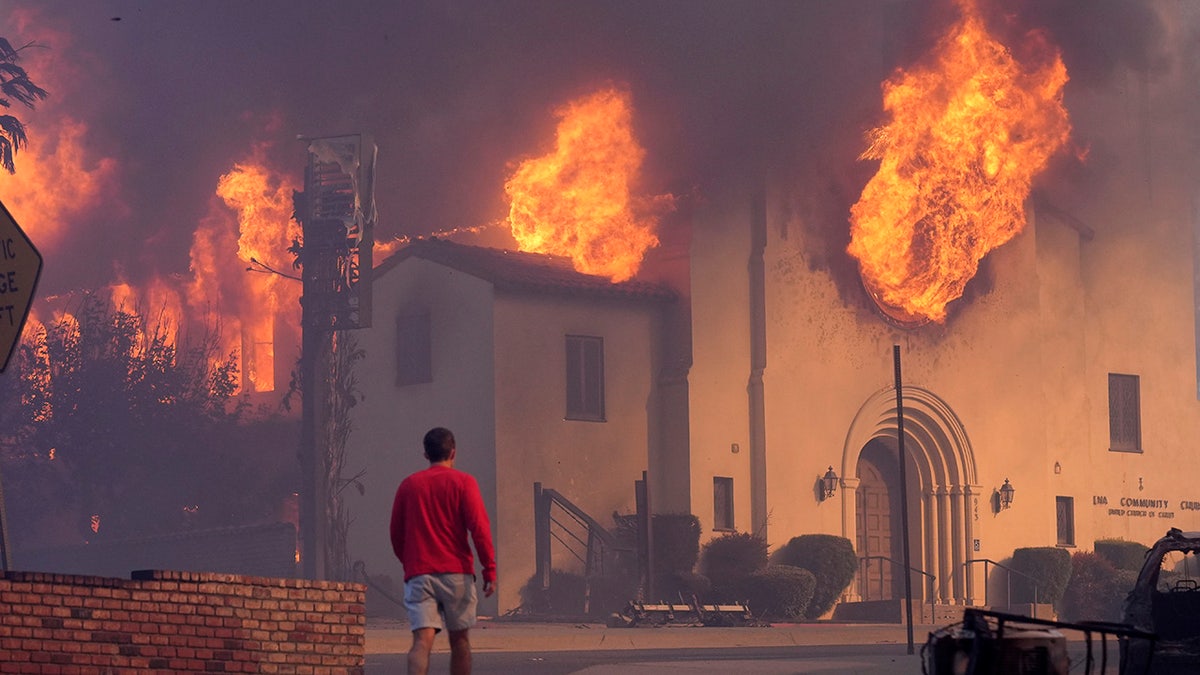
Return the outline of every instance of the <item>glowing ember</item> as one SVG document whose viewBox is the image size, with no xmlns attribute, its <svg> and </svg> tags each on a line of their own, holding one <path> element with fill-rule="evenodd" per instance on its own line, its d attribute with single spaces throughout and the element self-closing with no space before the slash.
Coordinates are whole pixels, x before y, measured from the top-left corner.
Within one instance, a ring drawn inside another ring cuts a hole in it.
<svg viewBox="0 0 1200 675">
<path fill-rule="evenodd" d="M 633 134 L 630 94 L 610 88 L 570 103 L 556 112 L 558 122 L 554 152 L 522 162 L 504 186 L 511 200 L 509 223 L 520 250 L 570 257 L 578 271 L 610 277 L 614 282 L 628 279 L 636 273 L 647 250 L 658 245 L 655 216 L 631 198 L 631 186 L 638 176 L 645 152 Z"/>
<path fill-rule="evenodd" d="M 931 65 L 900 72 L 884 84 L 884 109 L 890 113 L 890 121 L 870 133 L 870 145 L 861 158 L 880 160 L 880 167 L 851 210 L 852 238 L 848 251 L 856 258 L 866 287 L 886 314 L 903 323 L 945 320 L 947 304 L 960 297 L 984 256 L 1019 233 L 1025 225 L 1024 203 L 1034 178 L 1068 138 L 1071 126 L 1061 98 L 1068 75 L 1057 50 L 1045 44 L 1039 35 L 1029 34 L 1025 53 L 1041 53 L 1041 62 L 1030 67 L 1017 62 L 1009 50 L 988 34 L 972 0 L 958 0 L 962 17 L 938 43 Z"/>
</svg>

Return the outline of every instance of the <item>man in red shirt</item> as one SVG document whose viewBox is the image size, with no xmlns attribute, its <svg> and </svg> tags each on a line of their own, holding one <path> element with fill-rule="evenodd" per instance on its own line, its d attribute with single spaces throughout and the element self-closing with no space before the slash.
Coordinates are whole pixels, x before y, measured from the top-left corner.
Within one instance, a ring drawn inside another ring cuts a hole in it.
<svg viewBox="0 0 1200 675">
<path fill-rule="evenodd" d="M 435 636 L 444 626 L 448 631 L 451 654 L 451 672 L 455 675 L 467 675 L 472 671 L 469 628 L 476 623 L 477 594 L 475 589 L 474 560 L 468 540 L 469 536 L 480 559 L 485 597 L 489 597 L 495 592 L 496 562 L 489 521 L 477 482 L 471 475 L 453 468 L 456 452 L 455 438 L 450 430 L 438 427 L 430 430 L 424 437 L 424 451 L 431 467 L 408 476 L 397 489 L 391 518 L 390 537 L 395 554 L 403 565 L 405 578 L 405 604 L 414 638 L 406 661 L 410 675 L 423 675 L 428 672 L 429 657 Z"/>
</svg>

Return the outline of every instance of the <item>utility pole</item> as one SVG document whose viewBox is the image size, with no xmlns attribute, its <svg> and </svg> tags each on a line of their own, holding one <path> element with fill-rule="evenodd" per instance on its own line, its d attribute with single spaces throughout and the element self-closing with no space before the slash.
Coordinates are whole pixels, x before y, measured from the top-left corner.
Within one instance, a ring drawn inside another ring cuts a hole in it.
<svg viewBox="0 0 1200 675">
<path fill-rule="evenodd" d="M 910 552 L 905 443 L 903 401 L 902 394 L 900 345 L 893 346 L 894 369 L 897 416 L 898 452 L 901 514 L 902 543 L 905 589 L 905 611 L 907 631 L 907 654 L 912 655 L 914 650 L 913 605 L 911 556 Z"/>
<path fill-rule="evenodd" d="M 334 331 L 371 326 L 371 279 L 373 232 L 376 217 L 373 197 L 376 147 L 368 137 L 357 135 L 303 139 L 309 142 L 304 192 L 294 193 L 295 214 L 302 226 L 303 242 L 294 242 L 290 250 L 302 272 L 302 342 L 300 362 L 300 381 L 302 399 L 299 459 L 301 474 L 299 510 L 302 572 L 305 579 L 325 579 L 328 572 L 329 503 L 331 474 L 325 430 L 326 410 L 319 404 L 327 398 L 329 363 Z"/>
</svg>

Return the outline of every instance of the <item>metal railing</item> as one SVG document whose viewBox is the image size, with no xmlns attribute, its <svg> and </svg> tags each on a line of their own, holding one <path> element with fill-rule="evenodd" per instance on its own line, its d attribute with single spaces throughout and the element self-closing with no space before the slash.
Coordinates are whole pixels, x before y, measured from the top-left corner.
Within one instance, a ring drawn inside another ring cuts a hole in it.
<svg viewBox="0 0 1200 675">
<path fill-rule="evenodd" d="M 870 601 L 869 565 L 871 561 L 876 560 L 889 563 L 894 567 L 905 569 L 904 563 L 883 555 L 876 555 L 872 556 L 864 556 L 859 558 L 860 575 L 862 580 L 861 588 L 864 601 Z M 924 576 L 928 581 L 929 586 L 925 594 L 928 598 L 931 611 L 931 619 L 935 619 L 936 583 L 936 576 L 924 570 L 909 566 L 909 573 L 915 572 Z M 879 564 L 879 584 L 881 594 L 886 594 L 884 587 L 884 566 Z"/>
<path fill-rule="evenodd" d="M 592 517 L 556 490 L 542 487 L 540 483 L 534 483 L 536 574 L 540 580 L 543 588 L 549 588 L 551 564 L 551 541 L 558 541 L 567 551 L 584 565 L 585 577 L 604 573 L 605 560 L 613 553 L 631 551 L 629 546 L 621 544 L 613 534 Z"/>
<path fill-rule="evenodd" d="M 990 606 L 989 597 L 989 564 L 1002 569 L 1006 571 L 1006 607 L 1012 608 L 1011 593 L 1011 578 L 1014 573 L 1030 582 L 1033 588 L 1034 601 L 1031 610 L 1032 618 L 1037 618 L 1037 607 L 1039 603 L 1039 588 L 1036 579 L 1025 573 L 993 560 L 984 558 L 985 559 L 969 559 L 963 564 L 969 574 L 971 564 L 984 563 L 984 606 Z"/>
</svg>

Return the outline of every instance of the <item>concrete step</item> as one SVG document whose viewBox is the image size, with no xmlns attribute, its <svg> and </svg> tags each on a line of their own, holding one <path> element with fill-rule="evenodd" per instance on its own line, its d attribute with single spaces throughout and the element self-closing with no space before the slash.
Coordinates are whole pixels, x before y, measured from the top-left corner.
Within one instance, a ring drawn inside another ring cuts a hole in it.
<svg viewBox="0 0 1200 675">
<path fill-rule="evenodd" d="M 833 612 L 832 619 L 838 621 L 865 623 L 904 623 L 906 619 L 903 600 L 899 598 L 893 599 L 856 602 L 846 602 L 838 604 Z M 914 601 L 912 615 L 914 624 L 929 625 L 947 625 L 961 621 L 964 605 L 933 604 Z"/>
<path fill-rule="evenodd" d="M 831 618 L 836 621 L 863 623 L 904 623 L 906 619 L 903 600 L 898 598 L 883 600 L 839 603 L 835 608 Z M 961 622 L 964 605 L 933 603 L 914 601 L 912 613 L 914 624 L 940 626 Z M 1056 618 L 1052 606 L 1047 604 L 1021 604 L 1008 607 L 978 607 L 1019 615 L 1052 620 Z"/>
</svg>

